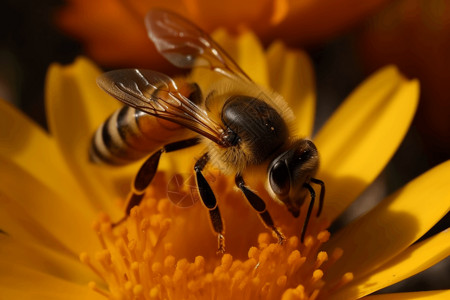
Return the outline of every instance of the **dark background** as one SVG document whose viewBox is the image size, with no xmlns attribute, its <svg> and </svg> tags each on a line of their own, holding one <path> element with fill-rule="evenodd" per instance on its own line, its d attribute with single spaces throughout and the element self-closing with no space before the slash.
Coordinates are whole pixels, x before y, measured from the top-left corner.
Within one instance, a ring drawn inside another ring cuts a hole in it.
<svg viewBox="0 0 450 300">
<path fill-rule="evenodd" d="M 44 128 L 46 128 L 44 101 L 44 84 L 46 71 L 50 63 L 55 62 L 66 64 L 72 62 L 77 55 L 83 54 L 80 44 L 57 29 L 53 22 L 53 12 L 64 3 L 57 0 L 33 1 L 1 0 L 0 8 L 0 97 L 9 100 Z M 308 48 L 315 67 L 317 90 L 317 118 L 315 128 L 319 128 L 344 98 L 367 76 L 360 62 L 354 46 L 355 32 L 359 29 L 355 28 L 342 35 L 321 45 Z M 334 230 L 376 204 L 382 198 L 422 173 L 450 157 L 450 153 L 441 149 L 435 151 L 426 145 L 426 138 L 422 131 L 417 130 L 417 122 L 414 122 L 405 139 L 390 163 L 370 188 L 332 228 Z M 450 289 L 450 260 L 448 258 L 434 267 L 407 280 L 386 289 L 382 292 L 411 291 L 437 289 Z M 450 226 L 448 215 L 425 236 L 429 236 Z"/>
</svg>

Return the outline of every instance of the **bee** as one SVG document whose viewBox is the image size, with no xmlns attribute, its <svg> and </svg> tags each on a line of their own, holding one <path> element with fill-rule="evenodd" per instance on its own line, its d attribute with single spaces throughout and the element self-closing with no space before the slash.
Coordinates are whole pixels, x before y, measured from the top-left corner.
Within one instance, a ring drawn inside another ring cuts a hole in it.
<svg viewBox="0 0 450 300">
<path fill-rule="evenodd" d="M 225 252 L 224 227 L 216 197 L 203 173 L 206 166 L 210 164 L 227 174 L 234 174 L 236 184 L 250 204 L 260 216 L 265 226 L 272 230 L 281 244 L 286 238 L 276 226 L 266 207 L 264 200 L 248 187 L 244 179 L 252 170 L 264 170 L 266 189 L 274 200 L 286 206 L 287 210 L 295 217 L 299 216 L 301 208 L 309 194 L 310 202 L 301 234 L 301 241 L 303 242 L 316 197 L 312 184 L 320 185 L 318 217 L 322 211 L 325 189 L 324 182 L 314 177 L 320 164 L 318 151 L 312 140 L 295 137 L 291 128 L 294 121 L 293 113 L 280 95 L 256 84 L 211 37 L 191 22 L 176 14 L 162 10 L 151 10 L 145 20 L 148 34 L 159 52 L 174 65 L 181 68 L 204 68 L 217 75 L 209 87 L 203 88 L 188 78 L 172 78 L 159 72 L 140 69 L 125 69 L 112 71 L 102 74 L 96 81 L 105 92 L 127 105 L 113 113 L 94 135 L 90 151 L 91 161 L 115 164 L 125 164 L 149 155 L 135 177 L 126 210 L 125 218 L 129 215 L 131 208 L 140 203 L 157 170 L 161 155 L 203 143 L 206 150 L 194 164 L 196 183 L 201 200 L 208 210 L 213 228 L 218 238 L 218 252 Z"/>
</svg>

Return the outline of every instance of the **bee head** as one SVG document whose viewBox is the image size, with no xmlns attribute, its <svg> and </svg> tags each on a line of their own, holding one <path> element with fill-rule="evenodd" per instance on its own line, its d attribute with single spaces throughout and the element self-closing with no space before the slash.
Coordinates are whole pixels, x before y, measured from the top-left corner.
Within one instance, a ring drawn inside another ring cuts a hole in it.
<svg viewBox="0 0 450 300">
<path fill-rule="evenodd" d="M 308 183 L 315 174 L 319 165 L 319 158 L 317 149 L 311 140 L 301 139 L 293 142 L 290 147 L 271 162 L 268 169 L 268 184 L 269 190 L 276 200 L 284 204 L 294 217 L 299 217 L 300 209 L 307 195 L 308 191 L 303 184 Z"/>
</svg>

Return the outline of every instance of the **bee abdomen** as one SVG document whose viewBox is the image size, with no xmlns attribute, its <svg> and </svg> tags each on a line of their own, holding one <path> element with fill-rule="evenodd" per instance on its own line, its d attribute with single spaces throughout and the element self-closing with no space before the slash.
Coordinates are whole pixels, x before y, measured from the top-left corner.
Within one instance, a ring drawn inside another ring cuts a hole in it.
<svg viewBox="0 0 450 300">
<path fill-rule="evenodd" d="M 93 137 L 89 153 L 91 161 L 117 165 L 127 164 L 140 159 L 150 154 L 165 144 L 178 136 L 181 126 L 171 123 L 166 127 L 157 118 L 128 106 L 125 106 L 116 111 L 98 128 Z"/>
</svg>

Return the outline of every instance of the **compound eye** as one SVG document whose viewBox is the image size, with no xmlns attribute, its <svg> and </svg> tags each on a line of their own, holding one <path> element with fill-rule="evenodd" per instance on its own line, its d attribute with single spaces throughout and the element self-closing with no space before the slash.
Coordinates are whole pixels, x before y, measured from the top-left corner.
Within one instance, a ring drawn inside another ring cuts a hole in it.
<svg viewBox="0 0 450 300">
<path fill-rule="evenodd" d="M 287 196 L 289 192 L 290 188 L 290 178 L 289 171 L 286 164 L 284 162 L 280 161 L 276 163 L 275 163 L 271 169 L 269 177 L 269 181 L 273 192 L 279 196 Z"/>
</svg>

